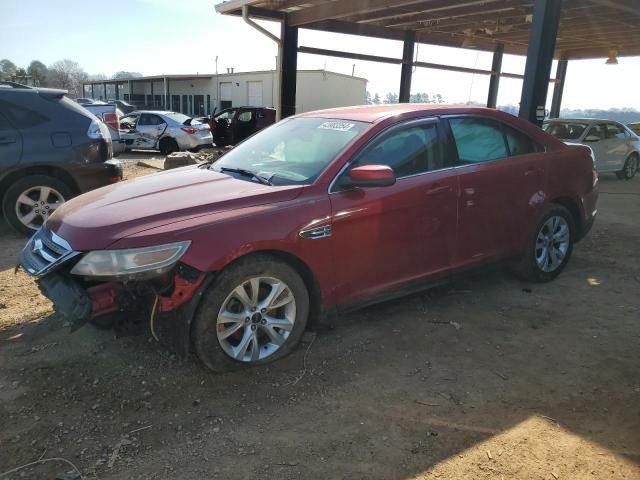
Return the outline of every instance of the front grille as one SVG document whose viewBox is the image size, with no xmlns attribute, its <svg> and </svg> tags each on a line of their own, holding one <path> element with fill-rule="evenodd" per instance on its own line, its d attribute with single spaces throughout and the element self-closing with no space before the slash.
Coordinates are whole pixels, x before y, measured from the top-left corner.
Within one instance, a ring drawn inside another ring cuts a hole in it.
<svg viewBox="0 0 640 480">
<path fill-rule="evenodd" d="M 35 233 L 25 246 L 20 255 L 20 265 L 30 274 L 37 277 L 42 276 L 56 268 L 76 255 L 79 252 L 74 252 L 68 243 L 63 239 L 45 227 L 42 227 Z"/>
</svg>

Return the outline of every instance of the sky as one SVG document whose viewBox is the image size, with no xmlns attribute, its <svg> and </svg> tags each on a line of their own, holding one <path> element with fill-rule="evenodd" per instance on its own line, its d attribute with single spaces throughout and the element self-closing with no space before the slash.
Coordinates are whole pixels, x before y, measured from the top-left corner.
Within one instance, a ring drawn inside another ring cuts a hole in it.
<svg viewBox="0 0 640 480">
<path fill-rule="evenodd" d="M 6 58 L 25 68 L 34 58 L 48 65 L 63 58 L 75 59 L 90 74 L 110 75 L 121 70 L 140 72 L 145 75 L 162 74 L 215 73 L 218 56 L 218 70 L 224 73 L 229 66 L 241 71 L 274 69 L 277 50 L 275 43 L 245 24 L 242 19 L 216 14 L 214 7 L 220 0 L 111 0 L 107 2 L 90 2 L 79 0 L 1 0 L 0 58 Z M 574 61 L 569 63 L 562 108 L 640 108 L 640 90 L 636 81 L 640 76 L 640 57 L 620 57 L 618 66 L 606 66 L 603 59 Z M 486 103 L 489 76 L 417 68 L 413 76 L 412 93 L 425 92 L 431 95 L 438 93 L 450 104 L 471 101 Z M 299 54 L 298 69 L 325 69 L 368 78 L 368 90 L 383 97 L 388 92 L 398 93 L 400 74 L 399 66 L 304 54 Z M 299 31 L 299 45 L 401 58 L 402 42 L 303 30 Z M 490 69 L 492 54 L 468 49 L 457 49 L 420 44 L 417 53 L 418 61 Z M 518 105 L 522 84 L 521 80 L 501 78 L 498 105 Z M 504 55 L 503 71 L 524 74 L 525 57 Z M 279 33 L 278 25 L 272 22 L 261 22 L 271 31 Z"/>
</svg>

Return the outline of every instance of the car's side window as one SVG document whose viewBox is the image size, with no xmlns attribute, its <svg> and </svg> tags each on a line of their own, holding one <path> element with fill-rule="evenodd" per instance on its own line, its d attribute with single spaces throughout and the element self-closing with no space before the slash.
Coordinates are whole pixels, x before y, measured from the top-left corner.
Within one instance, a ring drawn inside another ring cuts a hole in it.
<svg viewBox="0 0 640 480">
<path fill-rule="evenodd" d="M 503 123 L 503 131 L 506 138 L 510 156 L 514 156 L 525 155 L 538 152 L 544 149 L 535 142 L 527 135 Z"/>
<path fill-rule="evenodd" d="M 458 118 L 450 118 L 449 122 L 458 152 L 458 156 L 460 164 L 469 164 L 480 163 L 505 158 L 508 156 L 504 137 L 498 122 L 490 119 L 473 117 L 462 117 Z"/>
<path fill-rule="evenodd" d="M 253 112 L 251 111 L 247 111 L 240 113 L 238 116 L 238 121 L 242 122 L 243 123 L 250 123 L 253 119 Z"/>
<path fill-rule="evenodd" d="M 138 125 L 143 126 L 152 126 L 161 125 L 165 123 L 159 116 L 150 114 L 142 114 L 138 123 Z"/>
<path fill-rule="evenodd" d="M 615 124 L 607 124 L 606 127 L 606 138 L 609 139 L 624 139 L 626 136 L 623 128 Z"/>
<path fill-rule="evenodd" d="M 605 127 L 604 125 L 593 125 L 589 130 L 585 138 L 588 137 L 597 137 L 601 140 L 604 140 L 606 138 Z"/>
<path fill-rule="evenodd" d="M 37 112 L 27 108 L 8 102 L 0 101 L 0 109 L 10 122 L 18 129 L 32 128 L 42 124 L 48 121 L 48 118 Z"/>
<path fill-rule="evenodd" d="M 444 162 L 436 124 L 433 123 L 397 129 L 376 140 L 366 148 L 356 161 L 354 165 L 365 165 L 372 164 L 389 166 L 393 169 L 397 178 L 405 177 L 443 168 Z"/>
</svg>

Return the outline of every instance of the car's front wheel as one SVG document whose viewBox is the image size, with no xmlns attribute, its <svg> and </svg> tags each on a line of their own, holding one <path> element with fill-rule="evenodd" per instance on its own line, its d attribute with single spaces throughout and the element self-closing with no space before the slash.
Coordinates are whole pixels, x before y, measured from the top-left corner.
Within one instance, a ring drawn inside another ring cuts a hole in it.
<svg viewBox="0 0 640 480">
<path fill-rule="evenodd" d="M 4 197 L 2 206 L 4 215 L 8 223 L 16 230 L 26 235 L 31 235 L 42 225 L 55 210 L 72 197 L 72 193 L 69 187 L 59 179 L 44 175 L 30 175 L 22 178 L 15 182 L 7 191 Z"/>
<path fill-rule="evenodd" d="M 527 251 L 514 266 L 515 273 L 527 280 L 537 282 L 547 282 L 556 278 L 565 267 L 571 256 L 575 235 L 575 226 L 573 218 L 568 209 L 560 205 L 550 205 L 544 212 L 527 247 Z"/>
<path fill-rule="evenodd" d="M 287 264 L 269 256 L 256 255 L 240 261 L 222 271 L 205 295 L 194 320 L 192 337 L 197 355 L 208 368 L 217 372 L 228 371 L 266 363 L 279 359 L 288 354 L 298 343 L 304 332 L 309 314 L 309 295 L 305 283 L 297 272 Z"/>
<path fill-rule="evenodd" d="M 624 179 L 629 180 L 633 178 L 636 174 L 638 170 L 639 166 L 639 158 L 637 154 L 633 154 L 629 157 L 628 157 L 622 170 L 616 173 L 617 177 L 620 179 Z"/>
</svg>

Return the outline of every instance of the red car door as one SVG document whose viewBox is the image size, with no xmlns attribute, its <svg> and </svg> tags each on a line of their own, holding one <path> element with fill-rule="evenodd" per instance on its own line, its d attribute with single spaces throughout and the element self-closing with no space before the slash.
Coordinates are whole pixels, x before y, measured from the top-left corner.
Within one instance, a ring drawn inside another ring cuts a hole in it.
<svg viewBox="0 0 640 480">
<path fill-rule="evenodd" d="M 498 258 L 510 249 L 510 226 L 512 205 L 508 203 L 504 188 L 510 180 L 511 174 L 507 160 L 508 156 L 507 148 L 500 124 L 494 119 L 464 116 L 448 119 L 453 140 L 458 151 L 458 174 L 460 193 L 460 200 L 458 204 L 458 228 L 452 262 L 453 268 L 457 268 L 471 266 Z"/>
<path fill-rule="evenodd" d="M 448 270 L 456 231 L 457 181 L 455 169 L 446 168 L 452 165 L 443 150 L 438 119 L 425 119 L 395 126 L 378 136 L 356 155 L 343 175 L 354 165 L 383 164 L 393 168 L 397 178 L 395 185 L 386 187 L 353 189 L 340 188 L 340 176 L 331 188 L 330 195 L 332 210 L 332 248 L 334 260 L 336 304 L 356 302 L 380 291 L 394 288 L 429 275 L 442 274 Z"/>
</svg>

